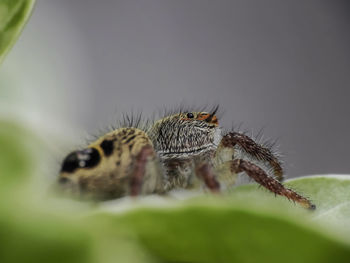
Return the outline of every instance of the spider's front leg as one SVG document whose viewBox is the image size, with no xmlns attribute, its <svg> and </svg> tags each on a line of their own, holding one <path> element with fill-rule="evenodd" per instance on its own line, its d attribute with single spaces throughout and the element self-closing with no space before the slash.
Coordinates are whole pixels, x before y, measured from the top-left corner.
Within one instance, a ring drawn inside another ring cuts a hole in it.
<svg viewBox="0 0 350 263">
<path fill-rule="evenodd" d="M 236 174 L 242 172 L 244 172 L 258 183 L 267 189 L 274 193 L 279 195 L 284 196 L 289 199 L 299 203 L 302 206 L 308 209 L 314 210 L 317 207 L 313 204 L 306 198 L 300 195 L 294 191 L 285 187 L 278 181 L 271 177 L 267 175 L 263 169 L 252 163 L 241 159 L 234 159 L 236 160 L 229 161 L 231 165 L 231 171 Z"/>
<path fill-rule="evenodd" d="M 266 162 L 273 170 L 275 175 L 279 181 L 283 181 L 283 170 L 280 162 L 276 156 L 271 152 L 271 150 L 257 143 L 249 137 L 247 135 L 235 132 L 231 132 L 225 135 L 224 135 L 219 146 L 219 147 L 224 148 L 233 148 L 236 150 L 240 150 L 247 154 L 254 159 L 260 161 Z"/>
<path fill-rule="evenodd" d="M 216 177 L 213 171 L 213 167 L 211 163 L 207 163 L 207 162 L 202 161 L 200 162 L 196 162 L 195 165 L 195 172 L 197 177 L 204 181 L 205 185 L 213 192 L 219 192 L 220 190 L 220 185 L 216 178 Z"/>
</svg>

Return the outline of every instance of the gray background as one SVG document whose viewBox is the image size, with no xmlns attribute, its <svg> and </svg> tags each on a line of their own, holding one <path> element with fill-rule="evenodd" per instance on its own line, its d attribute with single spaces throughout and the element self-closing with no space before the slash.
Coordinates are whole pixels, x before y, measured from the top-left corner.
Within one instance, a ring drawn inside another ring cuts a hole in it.
<svg viewBox="0 0 350 263">
<path fill-rule="evenodd" d="M 18 86 L 17 92 L 27 110 L 47 115 L 56 122 L 64 120 L 68 127 L 78 127 L 81 136 L 84 131 L 91 133 L 112 122 L 119 111 L 143 110 L 146 116 L 165 105 L 171 106 L 184 102 L 196 105 L 220 103 L 225 113 L 221 121 L 224 127 L 243 122 L 243 127 L 255 132 L 264 127 L 265 137 L 273 139 L 277 138 L 286 163 L 287 177 L 309 174 L 322 173 L 350 173 L 349 153 L 350 133 L 349 115 L 350 59 L 350 5 L 348 1 L 282 1 L 278 0 L 262 1 L 213 1 L 195 0 L 101 1 L 74 0 L 48 1 L 38 0 L 32 17 L 23 34 L 4 64 L 4 69 L 13 69 L 22 74 L 25 82 Z"/>
</svg>

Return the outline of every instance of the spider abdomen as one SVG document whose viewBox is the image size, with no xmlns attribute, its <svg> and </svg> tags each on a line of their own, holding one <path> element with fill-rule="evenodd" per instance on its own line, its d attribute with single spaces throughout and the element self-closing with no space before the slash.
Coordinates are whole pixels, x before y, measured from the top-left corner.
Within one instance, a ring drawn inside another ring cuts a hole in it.
<svg viewBox="0 0 350 263">
<path fill-rule="evenodd" d="M 73 152 L 63 161 L 62 168 L 59 178 L 60 184 L 64 190 L 76 196 L 82 196 L 100 200 L 111 199 L 131 194 L 136 190 L 141 193 L 149 193 L 161 191 L 162 175 L 159 170 L 155 152 L 151 141 L 145 132 L 136 128 L 129 127 L 118 129 L 106 134 L 88 146 L 85 150 Z"/>
</svg>

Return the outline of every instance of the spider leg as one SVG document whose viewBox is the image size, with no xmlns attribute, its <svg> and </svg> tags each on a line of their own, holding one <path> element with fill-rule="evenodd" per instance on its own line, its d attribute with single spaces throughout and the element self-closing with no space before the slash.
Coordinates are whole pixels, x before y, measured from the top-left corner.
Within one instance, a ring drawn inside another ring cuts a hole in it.
<svg viewBox="0 0 350 263">
<path fill-rule="evenodd" d="M 208 162 L 206 158 L 197 158 L 193 161 L 191 160 L 177 159 L 164 162 L 166 168 L 165 191 L 168 191 L 174 188 L 182 188 L 186 189 L 197 188 L 199 185 L 199 181 L 194 180 L 193 170 L 196 177 L 203 181 L 208 188 L 213 192 L 216 192 L 220 190 L 220 185 L 215 176 L 211 162 Z"/>
<path fill-rule="evenodd" d="M 271 150 L 257 143 L 249 137 L 247 135 L 235 132 L 231 132 L 223 136 L 220 146 L 225 148 L 228 147 L 234 148 L 235 146 L 239 146 L 239 149 L 248 154 L 256 160 L 265 162 L 269 164 L 272 168 L 276 177 L 277 177 L 278 181 L 283 181 L 283 170 L 280 162 L 276 156 L 271 152 Z"/>
<path fill-rule="evenodd" d="M 136 156 L 135 161 L 135 167 L 130 180 L 130 195 L 132 196 L 136 196 L 141 194 L 142 187 L 143 185 L 144 177 L 146 173 L 146 167 L 147 163 L 150 159 L 150 158 L 154 159 L 155 155 L 153 148 L 151 145 L 146 145 L 141 149 L 140 153 Z"/>
<path fill-rule="evenodd" d="M 195 168 L 195 172 L 197 177 L 203 180 L 206 186 L 213 192 L 219 192 L 220 190 L 220 185 L 216 178 L 215 173 L 214 175 L 213 169 L 211 164 L 202 162 L 203 163 L 196 163 Z"/>
<path fill-rule="evenodd" d="M 166 192 L 171 190 L 175 188 L 180 188 L 189 189 L 195 187 L 194 182 L 190 180 L 192 176 L 191 176 L 193 168 L 193 164 L 191 160 L 179 159 L 172 159 L 168 160 L 162 161 L 165 168 L 164 183 L 164 191 Z"/>
<path fill-rule="evenodd" d="M 303 207 L 313 210 L 317 207 L 313 204 L 306 198 L 300 195 L 294 191 L 290 189 L 283 186 L 280 182 L 273 178 L 267 175 L 264 170 L 252 163 L 241 159 L 236 159 L 231 161 L 231 171 L 235 173 L 245 172 L 248 176 L 255 180 L 256 182 L 272 192 L 279 195 L 284 196 L 289 199 L 293 201 L 297 202 Z"/>
</svg>

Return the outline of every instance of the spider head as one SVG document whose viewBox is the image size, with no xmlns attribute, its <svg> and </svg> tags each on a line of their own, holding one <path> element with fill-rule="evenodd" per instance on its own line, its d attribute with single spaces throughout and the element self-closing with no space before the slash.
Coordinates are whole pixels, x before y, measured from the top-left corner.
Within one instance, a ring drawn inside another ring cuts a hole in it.
<svg viewBox="0 0 350 263">
<path fill-rule="evenodd" d="M 150 130 L 150 136 L 156 150 L 161 157 L 168 158 L 185 158 L 213 150 L 217 147 L 221 138 L 221 130 L 218 124 L 218 119 L 216 115 L 217 107 L 211 112 L 182 112 L 168 116 L 156 122 Z"/>
</svg>

